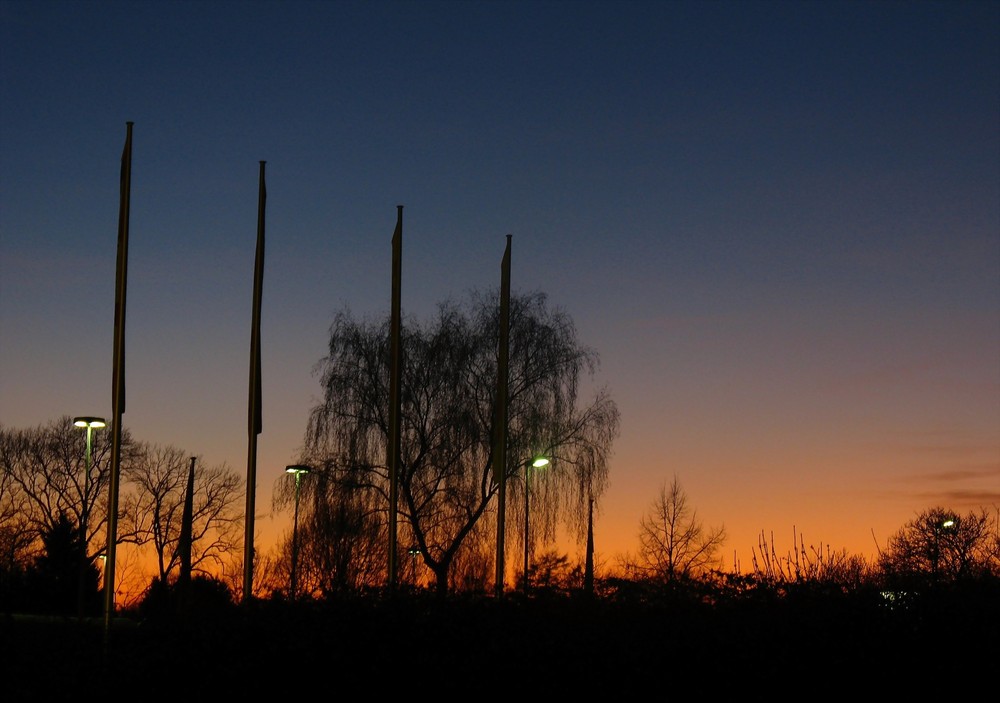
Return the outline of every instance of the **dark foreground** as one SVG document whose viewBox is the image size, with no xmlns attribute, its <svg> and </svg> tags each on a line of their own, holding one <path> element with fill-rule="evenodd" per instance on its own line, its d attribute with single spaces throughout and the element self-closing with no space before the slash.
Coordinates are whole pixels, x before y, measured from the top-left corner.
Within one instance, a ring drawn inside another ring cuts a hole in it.
<svg viewBox="0 0 1000 703">
<path fill-rule="evenodd" d="M 1000 662 L 1000 600 L 996 593 L 930 599 L 890 607 L 882 597 L 826 598 L 706 605 L 614 601 L 576 597 L 435 598 L 431 596 L 352 599 L 320 604 L 260 602 L 182 617 L 118 618 L 106 641 L 103 619 L 0 617 L 0 697 L 5 702 L 91 700 L 183 700 L 240 696 L 253 700 L 355 696 L 437 696 L 446 700 L 493 700 L 572 696 L 583 700 L 637 695 L 658 700 L 706 696 L 756 700 L 871 699 L 885 696 L 946 694 L 953 696 L 996 689 Z"/>
</svg>

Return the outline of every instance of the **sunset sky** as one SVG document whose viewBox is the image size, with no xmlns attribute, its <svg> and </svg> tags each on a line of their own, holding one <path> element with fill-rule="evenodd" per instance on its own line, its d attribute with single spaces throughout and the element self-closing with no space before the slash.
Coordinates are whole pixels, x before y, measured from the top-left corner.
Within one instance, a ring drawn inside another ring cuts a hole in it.
<svg viewBox="0 0 1000 703">
<path fill-rule="evenodd" d="M 402 313 L 426 319 L 442 299 L 497 286 L 507 233 L 512 235 L 512 291 L 543 291 L 575 320 L 580 341 L 598 352 L 602 364 L 591 388 L 607 386 L 623 422 L 594 532 L 599 561 L 636 550 L 640 520 L 675 474 L 705 526 L 726 526 L 725 563 L 748 567 L 762 534 L 784 554 L 797 534 L 810 547 L 870 555 L 917 513 L 939 505 L 960 512 L 1000 504 L 1000 2 L 224 2 L 81 2 L 0 0 L 0 425 L 27 429 L 73 414 L 110 416 L 119 168 L 128 120 L 134 124 L 126 341 L 127 427 L 139 440 L 170 445 L 246 476 L 248 383 L 259 160 L 267 161 L 267 240 L 262 309 L 263 431 L 258 440 L 258 549 L 267 549 L 290 517 L 269 515 L 271 488 L 297 458 L 309 411 L 323 396 L 317 375 L 334 313 L 346 306 L 359 318 L 388 315 L 395 206 L 403 205 Z"/>
</svg>

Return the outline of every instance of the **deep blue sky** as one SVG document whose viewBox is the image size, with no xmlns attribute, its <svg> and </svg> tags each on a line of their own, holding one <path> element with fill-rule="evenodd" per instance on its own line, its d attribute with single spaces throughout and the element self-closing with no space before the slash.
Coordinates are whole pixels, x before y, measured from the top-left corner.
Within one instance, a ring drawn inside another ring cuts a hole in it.
<svg viewBox="0 0 1000 703">
<path fill-rule="evenodd" d="M 784 551 L 797 533 L 810 543 L 868 553 L 919 511 L 938 505 L 960 511 L 1000 502 L 1000 2 L 72 2 L 0 0 L 0 424 L 26 428 L 78 413 L 110 416 L 119 161 L 128 120 L 135 122 L 127 322 L 127 426 L 142 440 L 175 446 L 246 475 L 246 403 L 259 160 L 267 161 L 267 243 L 262 328 L 264 430 L 258 448 L 258 508 L 267 511 L 271 487 L 297 455 L 309 410 L 322 394 L 312 369 L 325 353 L 328 325 L 343 305 L 359 316 L 388 314 L 395 205 L 404 206 L 403 312 L 425 318 L 443 298 L 498 285 L 506 234 L 512 234 L 512 288 L 543 291 L 574 318 L 581 341 L 601 354 L 597 385 L 606 385 L 623 411 L 609 494 L 598 515 L 597 550 L 607 561 L 635 547 L 639 523 L 662 485 L 677 475 L 704 522 L 728 529 L 727 558 L 748 562 L 762 530 Z M 266 531 L 285 523 L 261 516 L 257 526 Z"/>
</svg>

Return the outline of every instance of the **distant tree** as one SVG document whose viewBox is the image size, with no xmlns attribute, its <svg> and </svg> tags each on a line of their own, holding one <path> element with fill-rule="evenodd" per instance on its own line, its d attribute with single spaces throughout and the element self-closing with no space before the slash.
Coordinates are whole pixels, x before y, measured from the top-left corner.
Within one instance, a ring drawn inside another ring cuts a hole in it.
<svg viewBox="0 0 1000 703">
<path fill-rule="evenodd" d="M 71 417 L 65 416 L 49 424 L 28 429 L 0 428 L 0 587 L 6 572 L 13 577 L 33 564 L 33 559 L 44 552 L 44 536 L 58 532 L 66 519 L 75 525 L 88 564 L 106 552 L 108 499 L 111 470 L 111 432 L 102 430 L 92 433 L 90 472 L 86 472 L 86 433 L 73 426 Z M 140 551 L 150 544 L 156 556 L 158 578 L 165 580 L 181 561 L 177 549 L 189 458 L 181 450 L 135 442 L 127 430 L 122 430 L 121 475 L 116 543 L 134 545 Z M 225 563 L 242 537 L 242 479 L 224 466 L 210 468 L 200 467 L 197 473 L 194 538 L 198 545 L 195 564 L 202 573 L 225 571 Z M 124 571 L 135 566 L 122 553 L 116 564 L 117 584 L 122 585 Z M 81 569 L 81 583 L 86 586 L 86 569 Z M 127 593 L 119 592 L 117 598 L 127 597 Z"/>
<path fill-rule="evenodd" d="M 43 553 L 38 556 L 33 567 L 28 574 L 28 583 L 33 595 L 33 610 L 64 615 L 75 614 L 78 608 L 81 566 L 85 569 L 85 613 L 97 613 L 100 600 L 99 583 L 100 573 L 96 566 L 86 558 L 78 527 L 71 518 L 62 513 L 51 528 L 45 531 L 41 536 L 44 547 Z"/>
<path fill-rule="evenodd" d="M 639 537 L 640 545 L 637 556 L 634 561 L 626 557 L 626 571 L 648 579 L 665 581 L 669 583 L 699 576 L 721 565 L 719 553 L 726 538 L 725 527 L 707 528 L 699 521 L 696 511 L 689 504 L 687 495 L 675 475 L 668 489 L 665 483 L 650 510 L 641 520 Z"/>
<path fill-rule="evenodd" d="M 547 550 L 536 557 L 529 565 L 529 584 L 532 590 L 551 591 L 559 590 L 567 591 L 579 586 L 580 575 L 579 570 L 574 568 L 566 554 L 561 554 L 555 550 Z M 519 577 L 523 579 L 523 574 Z"/>
<path fill-rule="evenodd" d="M 362 490 L 352 490 L 350 485 L 338 479 L 338 472 L 319 467 L 301 482 L 297 574 L 298 592 L 303 595 L 316 594 L 327 596 L 380 585 L 384 581 L 386 532 L 383 510 L 371 504 L 372 493 Z M 276 589 L 285 591 L 290 583 L 291 546 L 292 538 L 291 534 L 279 545 L 281 557 L 278 561 Z M 282 476 L 277 481 L 273 493 L 273 508 L 279 512 L 294 499 L 293 482 Z"/>
<path fill-rule="evenodd" d="M 889 539 L 885 550 L 879 554 L 878 565 L 887 578 L 928 583 L 945 583 L 968 579 L 988 574 L 1000 576 L 1000 549 L 998 549 L 996 517 L 983 507 L 964 516 L 942 507 L 934 507 L 920 513 Z"/>
<path fill-rule="evenodd" d="M 474 530 L 495 530 L 495 500 L 499 484 L 492 468 L 499 321 L 499 295 L 472 294 L 465 309 L 450 301 L 440 304 L 435 321 L 422 326 L 405 319 L 402 332 L 401 461 L 399 476 L 399 551 L 414 546 L 433 575 L 438 592 L 448 592 L 450 567 Z M 577 407 L 582 373 L 596 371 L 597 354 L 579 343 L 571 319 L 564 311 L 549 309 L 542 293 L 511 298 L 508 410 L 507 515 L 522 511 L 520 492 L 511 489 L 523 479 L 528 458 L 544 452 L 552 462 L 532 485 L 531 536 L 551 538 L 560 519 L 583 535 L 588 500 L 600 498 L 606 485 L 611 445 L 619 430 L 619 416 L 615 404 L 602 389 L 588 406 Z M 346 310 L 337 315 L 331 328 L 328 356 L 319 364 L 326 399 L 310 413 L 303 461 L 330 473 L 335 482 L 359 494 L 359 503 L 387 514 L 389 489 L 386 459 L 389 431 L 389 322 L 356 322 Z M 513 531 L 522 529 L 517 521 L 506 521 Z"/>
<path fill-rule="evenodd" d="M 68 519 L 78 527 L 82 525 L 86 514 L 86 530 L 82 533 L 87 555 L 91 560 L 105 551 L 108 483 L 110 479 L 111 443 L 107 432 L 93 432 L 89 476 L 86 470 L 86 434 L 73 426 L 71 417 L 65 416 L 46 425 L 28 429 L 0 428 L 0 469 L 4 473 L 5 494 L 16 494 L 18 519 L 26 531 L 22 538 L 37 546 L 43 535 L 49 533 L 64 519 Z M 132 445 L 130 436 L 123 432 L 123 455 L 128 453 Z"/>
<path fill-rule="evenodd" d="M 253 557 L 252 574 L 253 594 L 255 598 L 271 598 L 288 587 L 288 570 L 279 564 L 280 546 L 275 546 L 267 552 L 257 551 Z M 216 576 L 223 582 L 231 593 L 242 594 L 244 583 L 243 563 L 244 563 L 242 551 L 231 558 L 221 573 Z"/>
<path fill-rule="evenodd" d="M 107 431 L 95 431 L 92 435 L 90 471 L 87 467 L 86 432 L 74 426 L 68 415 L 47 424 L 28 429 L 0 428 L 0 469 L 3 473 L 3 494 L 0 498 L 0 506 L 8 496 L 16 502 L 16 518 L 5 522 L 9 542 L 21 558 L 37 556 L 43 549 L 44 537 L 58 531 L 67 519 L 74 524 L 84 558 L 79 564 L 78 587 L 78 612 L 82 615 L 89 609 L 89 571 L 97 569 L 95 559 L 106 552 L 108 489 L 111 473 L 111 440 Z M 129 463 L 134 444 L 129 433 L 123 430 L 121 451 L 122 467 Z M 119 530 L 117 543 L 124 541 Z M 17 532 L 8 532 L 13 525 Z"/>
<path fill-rule="evenodd" d="M 159 583 L 167 583 L 177 575 L 181 560 L 179 545 L 190 458 L 186 453 L 175 447 L 141 443 L 124 475 L 134 489 L 123 506 L 122 524 L 127 535 L 125 539 L 138 545 L 151 545 L 154 552 Z M 226 466 L 207 467 L 196 464 L 194 491 L 191 564 L 193 573 L 215 575 L 224 569 L 226 563 L 239 548 L 242 531 L 243 479 Z"/>
<path fill-rule="evenodd" d="M 10 610 L 19 598 L 24 589 L 24 573 L 32 561 L 32 544 L 35 538 L 29 526 L 26 505 L 26 497 L 10 471 L 5 468 L 13 459 L 8 453 L 11 448 L 11 442 L 7 441 L 10 435 L 0 428 L 0 610 Z"/>
</svg>

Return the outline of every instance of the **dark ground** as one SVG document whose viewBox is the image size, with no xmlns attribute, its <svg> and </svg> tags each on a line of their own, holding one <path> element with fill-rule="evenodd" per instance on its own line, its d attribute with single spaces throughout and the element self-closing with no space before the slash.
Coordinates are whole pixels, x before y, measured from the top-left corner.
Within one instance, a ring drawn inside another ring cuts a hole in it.
<svg viewBox="0 0 1000 703">
<path fill-rule="evenodd" d="M 708 606 L 686 603 L 644 603 L 541 596 L 526 601 L 520 594 L 503 598 L 363 598 L 304 604 L 259 602 L 183 617 L 118 618 L 105 643 L 104 621 L 0 615 L 0 697 L 3 701 L 122 700 L 159 700 L 243 696 L 252 700 L 359 695 L 440 697 L 446 700 L 564 697 L 597 698 L 639 695 L 659 699 L 696 696 L 777 700 L 831 700 L 947 694 L 948 698 L 997 690 L 1000 667 L 1000 599 L 995 594 L 941 599 L 900 609 L 872 599 L 812 599 L 802 602 L 736 603 Z"/>
</svg>

